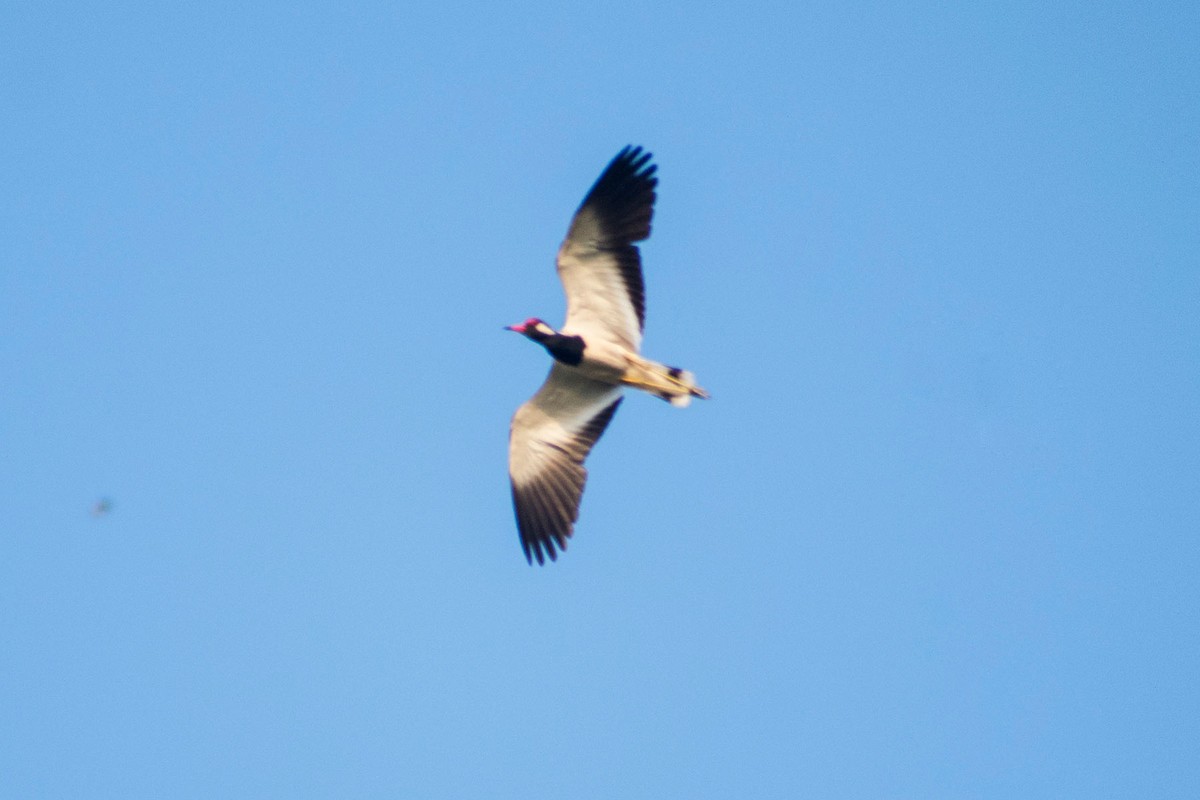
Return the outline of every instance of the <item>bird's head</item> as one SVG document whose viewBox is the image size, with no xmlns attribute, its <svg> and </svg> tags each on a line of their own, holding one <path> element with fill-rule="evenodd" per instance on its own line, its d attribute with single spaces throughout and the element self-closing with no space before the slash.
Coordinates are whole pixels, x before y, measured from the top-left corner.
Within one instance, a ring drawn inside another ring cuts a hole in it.
<svg viewBox="0 0 1200 800">
<path fill-rule="evenodd" d="M 552 328 L 539 318 L 530 318 L 521 323 L 505 327 L 506 330 L 510 330 L 521 334 L 533 340 L 538 341 L 542 340 L 554 335 L 555 331 Z"/>
</svg>

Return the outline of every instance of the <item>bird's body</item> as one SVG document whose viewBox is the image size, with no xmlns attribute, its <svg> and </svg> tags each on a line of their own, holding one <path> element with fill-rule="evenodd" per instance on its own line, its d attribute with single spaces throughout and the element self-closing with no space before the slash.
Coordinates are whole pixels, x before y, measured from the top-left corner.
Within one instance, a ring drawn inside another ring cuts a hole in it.
<svg viewBox="0 0 1200 800">
<path fill-rule="evenodd" d="M 644 286 L 638 249 L 634 243 L 649 237 L 657 180 L 650 154 L 628 146 L 613 159 L 584 199 L 558 252 L 557 267 L 567 298 L 567 318 L 559 332 L 535 317 L 509 328 L 544 346 L 555 362 L 543 386 L 513 417 L 510 434 L 510 474 L 517 522 L 527 560 L 555 559 L 572 533 L 587 474 L 582 463 L 611 420 L 627 386 L 644 390 L 683 408 L 695 397 L 707 398 L 689 372 L 648 360 L 640 355 L 644 314 Z"/>
</svg>

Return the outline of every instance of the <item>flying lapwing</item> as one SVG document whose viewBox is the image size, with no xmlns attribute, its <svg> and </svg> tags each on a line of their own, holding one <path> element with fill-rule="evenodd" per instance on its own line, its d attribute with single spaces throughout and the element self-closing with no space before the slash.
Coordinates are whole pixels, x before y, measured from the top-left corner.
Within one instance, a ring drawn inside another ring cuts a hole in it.
<svg viewBox="0 0 1200 800">
<path fill-rule="evenodd" d="M 709 398 L 690 372 L 645 359 L 639 354 L 644 324 L 645 293 L 639 251 L 635 243 L 649 238 L 657 181 L 651 154 L 638 147 L 626 147 L 609 163 L 576 212 L 557 256 L 557 271 L 567 298 L 566 320 L 558 332 L 536 317 L 508 327 L 544 347 L 554 359 L 549 375 L 535 395 L 515 412 L 510 429 L 509 468 L 516 519 L 525 556 L 530 563 L 556 559 L 572 534 L 587 476 L 584 461 L 610 422 L 627 386 L 646 391 L 679 407 L 686 407 L 693 397 Z"/>
</svg>

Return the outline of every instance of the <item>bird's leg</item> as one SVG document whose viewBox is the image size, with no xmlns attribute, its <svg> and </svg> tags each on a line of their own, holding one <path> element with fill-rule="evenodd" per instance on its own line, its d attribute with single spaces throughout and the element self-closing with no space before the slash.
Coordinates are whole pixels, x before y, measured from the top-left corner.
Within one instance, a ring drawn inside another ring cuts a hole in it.
<svg viewBox="0 0 1200 800">
<path fill-rule="evenodd" d="M 652 374 L 646 365 L 646 361 L 631 353 L 625 353 L 625 357 L 628 367 L 621 379 L 622 384 L 655 393 L 663 390 L 662 385 L 652 383 L 646 380 L 645 376 Z"/>
<path fill-rule="evenodd" d="M 621 378 L 621 384 L 631 387 L 655 393 L 662 391 L 664 387 L 659 384 L 655 384 L 630 376 L 627 374 Z"/>
<path fill-rule="evenodd" d="M 625 385 L 644 390 L 654 394 L 664 396 L 678 393 L 689 394 L 689 387 L 678 376 L 682 375 L 683 371 L 645 360 L 631 353 L 625 353 L 628 368 L 620 381 Z"/>
<path fill-rule="evenodd" d="M 694 386 L 694 380 L 691 385 L 682 377 L 687 373 L 680 368 L 662 365 L 662 369 L 665 371 L 663 375 L 667 380 L 685 392 L 690 393 Z"/>
</svg>

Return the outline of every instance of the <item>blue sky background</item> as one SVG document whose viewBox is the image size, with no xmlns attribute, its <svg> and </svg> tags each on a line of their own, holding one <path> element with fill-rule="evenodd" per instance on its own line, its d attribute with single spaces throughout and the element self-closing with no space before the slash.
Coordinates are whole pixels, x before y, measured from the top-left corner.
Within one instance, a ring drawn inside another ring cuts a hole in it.
<svg viewBox="0 0 1200 800">
<path fill-rule="evenodd" d="M 1188 797 L 1200 782 L 1200 48 L 1200 12 L 1194 4 L 731 4 L 653 3 L 586 7 L 529 2 L 412 8 L 402 4 L 6 4 L 0 14 L 0 776 L 6 797 L 989 798 Z M 508 418 L 545 376 L 546 354 L 500 327 L 537 314 L 556 324 L 564 307 L 552 260 L 573 210 L 607 161 L 627 142 L 655 152 L 662 180 L 653 238 L 643 247 L 648 289 L 647 355 L 694 369 L 716 398 L 681 412 L 647 396 L 629 398 L 593 456 L 581 521 L 567 555 L 545 570 L 525 565 L 512 518 L 505 466 Z M 99 497 L 114 502 L 107 517 L 88 515 Z"/>
</svg>

